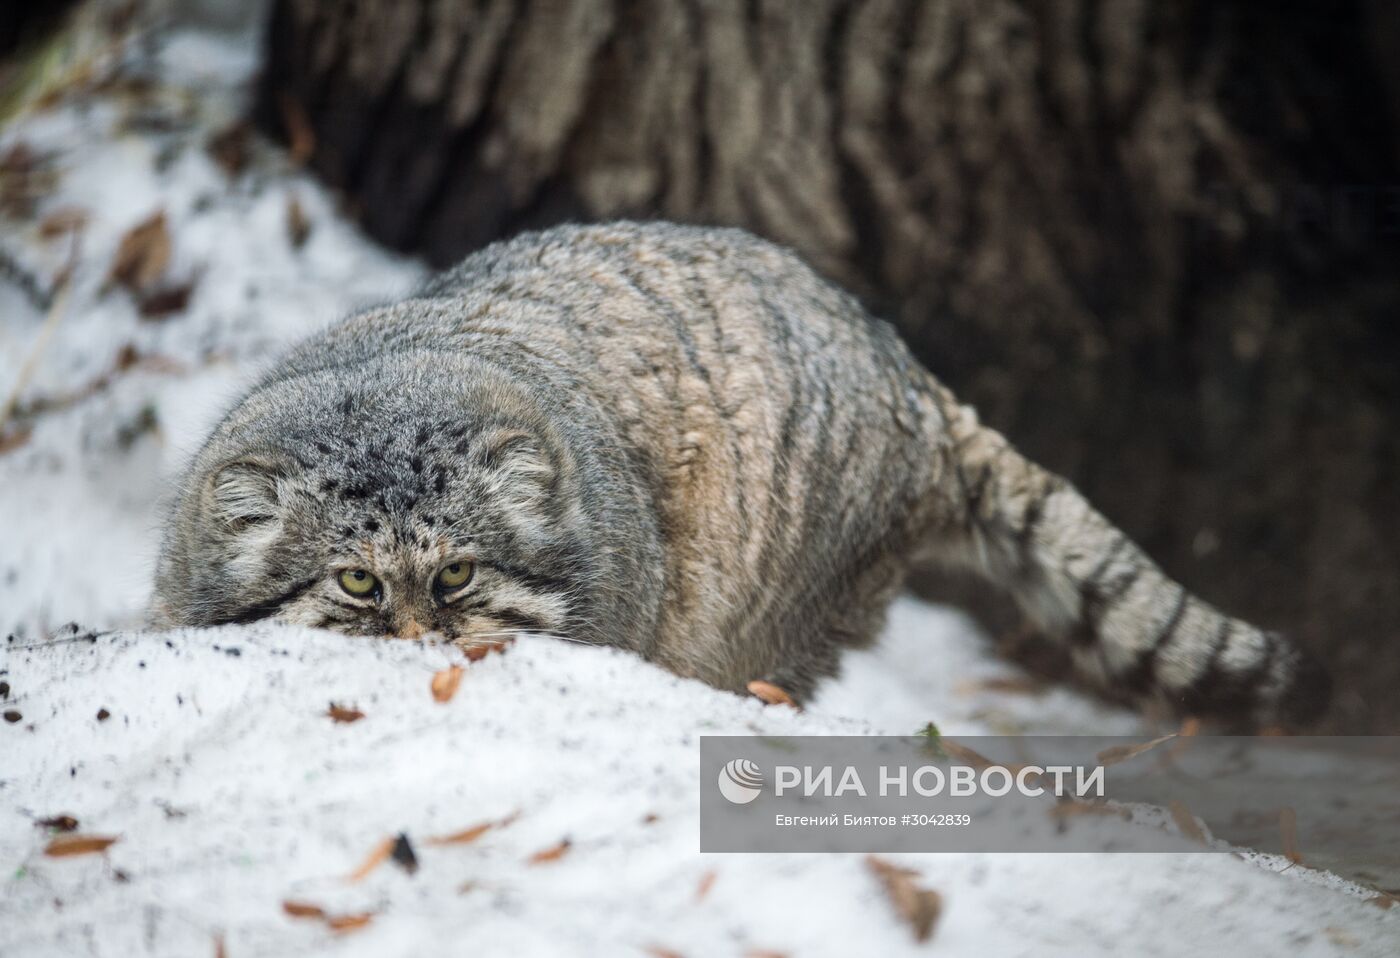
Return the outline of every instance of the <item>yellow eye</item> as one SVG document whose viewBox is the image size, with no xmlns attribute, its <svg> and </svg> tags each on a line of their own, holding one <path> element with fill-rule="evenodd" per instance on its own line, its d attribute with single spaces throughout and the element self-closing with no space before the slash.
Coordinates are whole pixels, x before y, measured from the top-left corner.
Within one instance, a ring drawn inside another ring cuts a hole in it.
<svg viewBox="0 0 1400 958">
<path fill-rule="evenodd" d="M 437 576 L 436 584 L 439 589 L 445 591 L 453 590 L 461 587 L 471 580 L 474 570 L 473 563 L 466 561 L 453 563 L 443 568 Z"/>
<path fill-rule="evenodd" d="M 340 585 L 347 593 L 357 597 L 364 597 L 373 593 L 378 586 L 378 581 L 373 575 L 364 570 L 356 569 L 341 572 L 338 579 Z"/>
</svg>

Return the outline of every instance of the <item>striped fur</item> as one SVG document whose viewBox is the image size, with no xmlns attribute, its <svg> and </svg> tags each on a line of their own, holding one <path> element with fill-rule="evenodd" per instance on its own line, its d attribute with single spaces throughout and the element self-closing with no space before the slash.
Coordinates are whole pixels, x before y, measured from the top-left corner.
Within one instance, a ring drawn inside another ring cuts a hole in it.
<svg viewBox="0 0 1400 958">
<path fill-rule="evenodd" d="M 198 455 L 169 524 L 157 581 L 157 619 L 173 623 L 236 621 L 266 615 L 365 634 L 440 632 L 460 640 L 523 629 L 627 647 L 677 672 L 732 690 L 765 676 L 802 698 L 837 667 L 841 649 L 871 641 L 910 561 L 932 558 L 972 568 L 1009 589 L 1042 626 L 1065 639 L 1081 669 L 1106 684 L 1186 710 L 1271 722 L 1308 720 L 1326 697 L 1323 675 L 1282 638 L 1226 617 L 1173 582 L 1065 482 L 1027 461 L 920 367 L 892 331 L 786 251 L 739 231 L 622 223 L 553 229 L 487 248 L 432 282 L 414 299 L 352 317 L 294 351 L 242 400 Z M 474 586 L 450 604 L 435 598 L 428 583 L 442 563 L 458 556 L 476 563 Z M 385 587 L 375 602 L 348 601 L 332 573 L 350 566 L 371 569 Z"/>
</svg>

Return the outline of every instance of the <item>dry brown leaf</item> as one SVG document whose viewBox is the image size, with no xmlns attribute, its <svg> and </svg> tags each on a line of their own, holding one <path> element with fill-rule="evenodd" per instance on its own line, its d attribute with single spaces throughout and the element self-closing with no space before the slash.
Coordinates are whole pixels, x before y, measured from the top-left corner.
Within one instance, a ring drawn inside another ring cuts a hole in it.
<svg viewBox="0 0 1400 958">
<path fill-rule="evenodd" d="M 311 223 L 298 199 L 294 197 L 288 199 L 286 213 L 286 223 L 289 240 L 293 248 L 298 249 L 304 245 L 311 232 Z"/>
<path fill-rule="evenodd" d="M 60 835 L 52 839 L 43 851 L 47 857 L 64 857 L 100 853 L 119 840 L 114 836 L 86 835 Z"/>
<path fill-rule="evenodd" d="M 556 844 L 548 848 L 536 852 L 529 857 L 528 863 L 533 865 L 557 861 L 565 855 L 571 847 L 572 843 L 569 838 L 565 838 Z"/>
<path fill-rule="evenodd" d="M 1279 819 L 1283 850 L 1285 857 L 1294 864 L 1302 864 L 1303 860 L 1299 847 L 1297 829 L 1297 819 L 1295 810 L 1290 807 L 1285 807 L 1280 810 Z"/>
<path fill-rule="evenodd" d="M 373 918 L 374 913 L 360 913 L 326 917 L 326 923 L 334 932 L 343 933 L 359 930 L 367 926 Z"/>
<path fill-rule="evenodd" d="M 330 701 L 326 715 L 336 723 L 350 724 L 364 718 L 364 713 L 356 708 L 343 706 Z"/>
<path fill-rule="evenodd" d="M 1131 745 L 1114 746 L 1099 752 L 1096 757 L 1099 764 L 1103 766 L 1113 766 L 1148 751 L 1166 742 L 1178 737 L 1178 733 L 1170 733 L 1147 742 Z"/>
<path fill-rule="evenodd" d="M 663 946 L 654 944 L 643 947 L 643 951 L 654 958 L 683 958 L 681 953 Z"/>
<path fill-rule="evenodd" d="M 357 882 L 362 880 L 392 855 L 395 844 L 395 838 L 386 838 L 377 844 L 366 858 L 348 877 L 349 882 Z"/>
<path fill-rule="evenodd" d="M 164 213 L 159 212 L 129 230 L 122 239 L 108 274 L 107 282 L 123 285 L 130 290 L 139 292 L 151 286 L 164 272 L 169 262 L 171 251 L 171 242 Z"/>
<path fill-rule="evenodd" d="M 748 683 L 747 688 L 750 693 L 768 705 L 784 705 L 796 708 L 796 704 L 787 691 L 776 685 L 762 680 L 755 680 Z"/>
<path fill-rule="evenodd" d="M 458 832 L 443 836 L 429 838 L 424 842 L 429 845 L 436 846 L 467 844 L 475 841 L 487 832 L 491 830 L 504 827 L 514 822 L 520 816 L 518 811 L 502 819 L 481 823 Z"/>
<path fill-rule="evenodd" d="M 185 310 L 193 291 L 195 283 L 193 281 L 154 289 L 140 297 L 137 309 L 144 320 L 160 319 Z"/>
<path fill-rule="evenodd" d="M 21 427 L 0 436 L 0 454 L 7 453 L 25 444 L 32 437 L 32 429 Z"/>
<path fill-rule="evenodd" d="M 215 958 L 228 958 L 224 936 L 221 934 L 214 935 L 214 954 Z"/>
<path fill-rule="evenodd" d="M 506 641 L 494 641 L 484 642 L 466 647 L 463 651 L 469 662 L 477 662 L 493 652 L 504 652 L 512 640 Z"/>
<path fill-rule="evenodd" d="M 278 102 L 282 120 L 288 137 L 289 157 L 296 166 L 304 166 L 311 158 L 315 149 L 316 137 L 304 107 L 290 94 L 283 92 L 278 95 Z"/>
<path fill-rule="evenodd" d="M 247 120 L 239 120 L 211 137 L 206 146 L 208 153 L 230 177 L 235 177 L 245 169 L 251 154 L 252 128 Z"/>
<path fill-rule="evenodd" d="M 309 903 L 291 900 L 283 900 L 282 905 L 284 913 L 291 917 L 320 919 L 326 917 L 323 909 L 316 905 Z"/>
<path fill-rule="evenodd" d="M 453 665 L 446 669 L 435 673 L 431 681 L 430 687 L 433 698 L 440 703 L 445 703 L 450 701 L 456 693 L 464 670 L 461 666 Z"/>
<path fill-rule="evenodd" d="M 1202 726 L 1200 719 L 1193 717 L 1188 717 L 1183 722 L 1181 727 L 1178 731 L 1178 740 L 1167 749 L 1168 758 L 1174 759 L 1180 756 L 1190 745 L 1192 741 L 1198 734 Z"/>
<path fill-rule="evenodd" d="M 702 901 L 706 898 L 713 886 L 717 878 L 717 872 L 711 870 L 702 875 L 697 885 L 695 896 L 695 901 L 698 902 Z"/>
<path fill-rule="evenodd" d="M 1181 800 L 1175 799 L 1168 804 L 1168 809 L 1180 832 L 1183 836 L 1202 844 L 1206 844 L 1206 837 L 1195 817 Z"/>
<path fill-rule="evenodd" d="M 50 828 L 60 832 L 74 832 L 80 824 L 76 818 L 67 814 L 63 814 L 42 819 L 35 822 L 36 827 Z"/>
<path fill-rule="evenodd" d="M 750 950 L 745 952 L 745 958 L 789 958 L 787 953 L 770 950 L 758 949 L 756 950 Z"/>
<path fill-rule="evenodd" d="M 1365 901 L 1383 910 L 1388 910 L 1398 903 L 1400 899 L 1393 895 L 1385 893 L 1381 893 L 1369 898 Z"/>
<path fill-rule="evenodd" d="M 55 210 L 44 217 L 38 224 L 38 233 L 43 240 L 52 240 L 83 229 L 89 221 L 90 217 L 86 211 L 75 207 L 64 207 Z"/>
<path fill-rule="evenodd" d="M 880 881 L 886 893 L 899 915 L 911 925 L 916 941 L 923 942 L 929 940 L 942 910 L 942 897 L 938 892 L 920 887 L 914 882 L 918 872 L 891 864 L 873 855 L 868 855 L 865 862 Z"/>
</svg>

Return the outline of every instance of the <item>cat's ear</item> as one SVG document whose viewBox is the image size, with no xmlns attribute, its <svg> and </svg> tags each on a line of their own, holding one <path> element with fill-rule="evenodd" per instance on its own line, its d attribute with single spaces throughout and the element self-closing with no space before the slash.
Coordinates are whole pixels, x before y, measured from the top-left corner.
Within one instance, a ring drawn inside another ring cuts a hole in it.
<svg viewBox="0 0 1400 958">
<path fill-rule="evenodd" d="M 512 428 L 506 428 L 487 433 L 481 440 L 481 460 L 483 465 L 496 471 L 504 472 L 523 479 L 538 479 L 552 477 L 554 473 L 554 465 L 539 439 L 528 431 Z"/>
<path fill-rule="evenodd" d="M 505 489 L 518 495 L 522 490 L 543 493 L 552 487 L 556 473 L 556 466 L 543 441 L 528 431 L 516 428 L 504 428 L 484 433 L 478 445 L 478 460 L 482 466 L 496 474 L 500 478 Z"/>
<path fill-rule="evenodd" d="M 243 458 L 222 465 L 211 474 L 206 490 L 206 499 L 210 514 L 231 532 L 238 533 L 249 529 L 274 524 L 280 515 L 281 489 L 285 476 L 280 467 L 265 459 Z"/>
</svg>

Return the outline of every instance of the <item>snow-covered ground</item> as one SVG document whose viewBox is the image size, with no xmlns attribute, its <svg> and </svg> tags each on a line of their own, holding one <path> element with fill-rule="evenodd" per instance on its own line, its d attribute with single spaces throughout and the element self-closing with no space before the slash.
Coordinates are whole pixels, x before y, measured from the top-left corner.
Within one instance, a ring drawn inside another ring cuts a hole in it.
<svg viewBox="0 0 1400 958">
<path fill-rule="evenodd" d="M 1229 855 L 894 855 L 946 903 L 931 942 L 918 945 L 860 856 L 698 854 L 698 735 L 910 733 L 933 720 L 947 733 L 1149 733 L 1139 719 L 1064 690 L 1019 691 L 966 618 L 902 599 L 879 649 L 849 655 L 844 675 L 801 714 L 682 681 L 624 654 L 533 638 L 474 664 L 435 644 L 362 640 L 268 624 L 164 634 L 140 631 L 164 494 L 207 428 L 252 373 L 282 346 L 355 306 L 402 294 L 422 270 L 375 249 L 338 216 L 334 199 L 272 148 L 254 141 L 246 168 L 231 175 L 205 147 L 236 118 L 253 47 L 208 35 L 158 34 L 125 70 L 154 72 L 156 87 L 114 84 L 33 113 L 0 133 L 0 156 L 20 142 L 42 160 L 32 214 L 3 221 L 0 251 L 43 289 L 73 256 L 72 292 L 56 310 L 0 278 L 0 400 L 27 375 L 13 416 L 0 426 L 0 634 L 0 707 L 19 716 L 0 724 L 0 955 L 577 954 L 992 955 L 1397 954 L 1400 911 L 1365 903 L 1369 892 L 1331 876 L 1267 858 Z M 106 282 L 126 233 L 163 211 L 171 255 L 143 291 Z M 117 838 L 102 854 L 47 857 L 51 831 L 35 822 L 62 814 L 78 819 L 77 834 Z M 403 833 L 417 852 L 416 873 L 386 861 L 357 881 L 350 876 L 382 841 Z M 162 317 L 142 317 L 138 299 L 191 283 L 186 304 Z M 428 691 L 433 675 L 455 663 L 466 667 L 456 696 L 443 704 Z M 289 900 L 367 921 L 337 932 L 322 918 L 288 915 Z M 1134 841 L 1134 826 L 1110 818 L 1084 822 L 1121 847 Z M 469 843 L 435 845 L 429 840 L 487 822 L 502 823 Z M 311 227 L 299 246 L 287 224 L 293 199 Z M 62 209 L 86 214 L 80 233 L 56 231 Z M 364 713 L 349 724 L 328 717 L 329 702 Z"/>
</svg>

